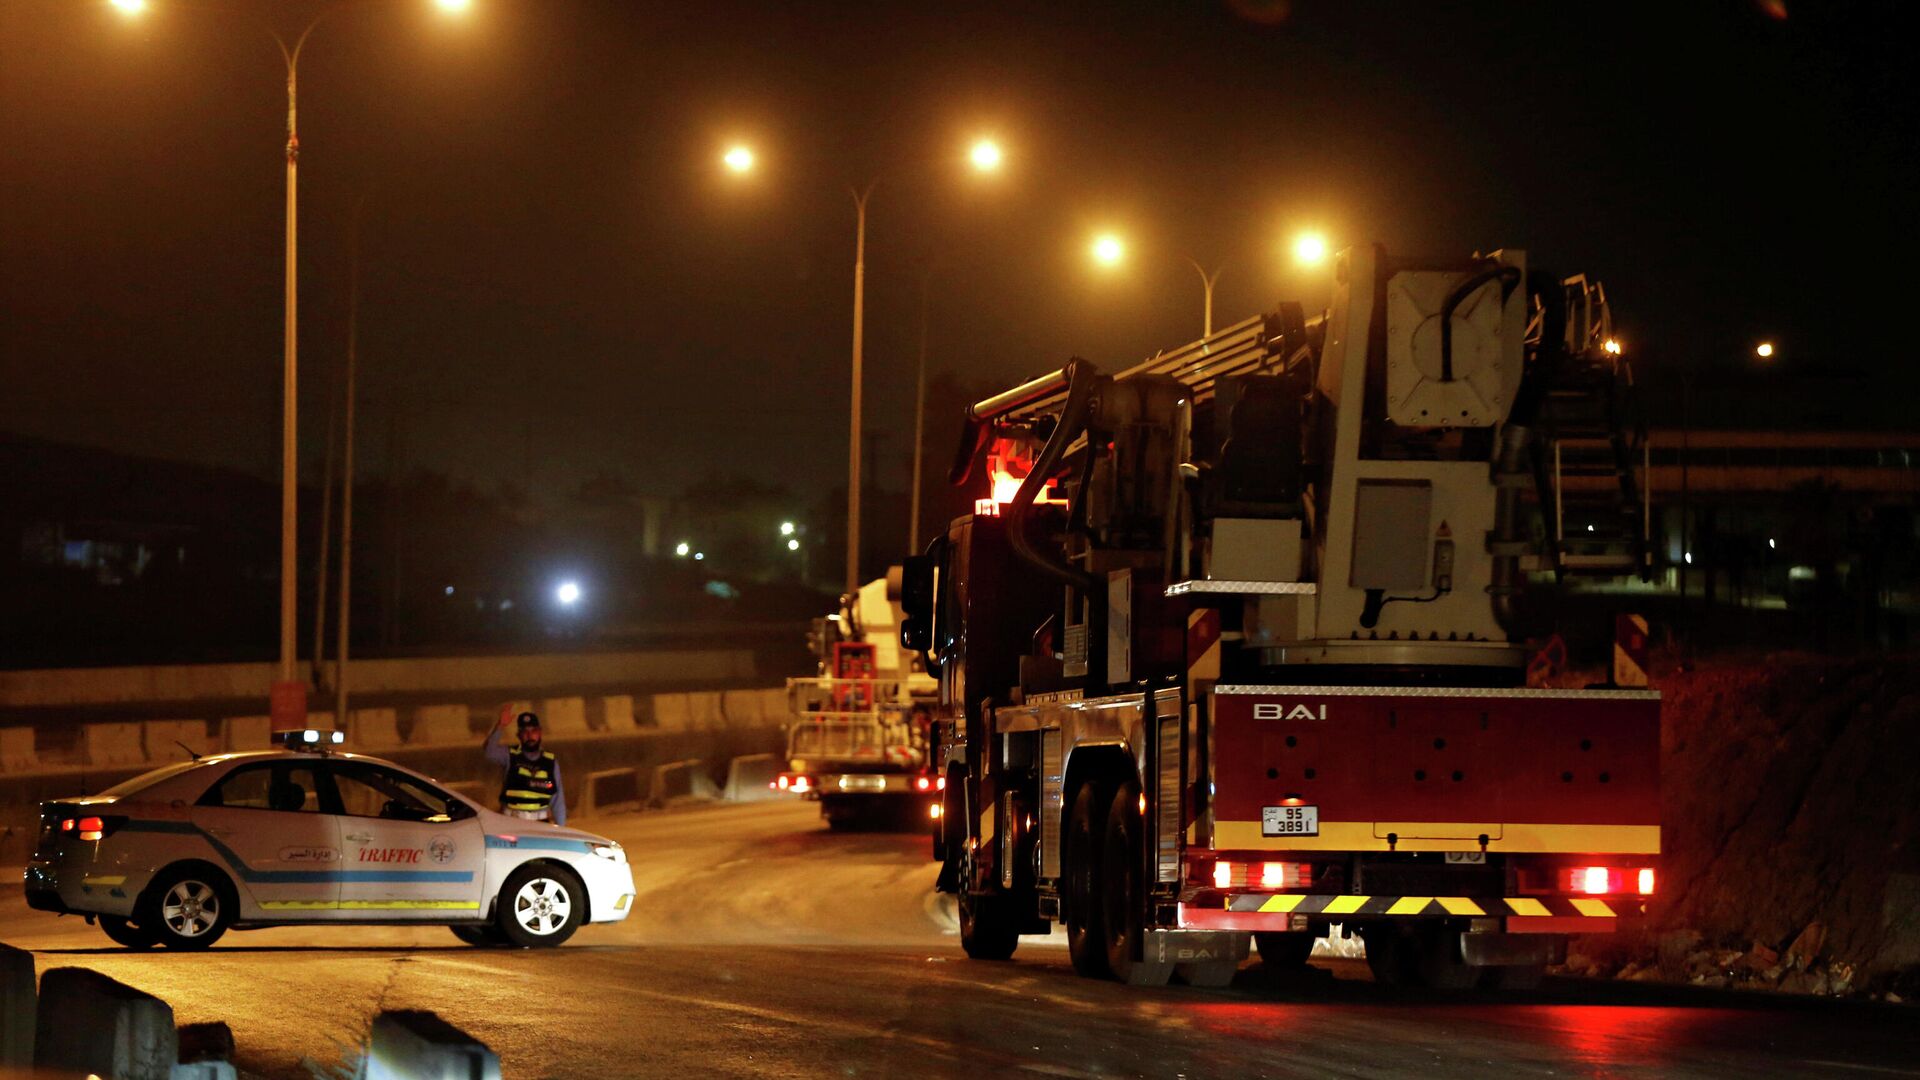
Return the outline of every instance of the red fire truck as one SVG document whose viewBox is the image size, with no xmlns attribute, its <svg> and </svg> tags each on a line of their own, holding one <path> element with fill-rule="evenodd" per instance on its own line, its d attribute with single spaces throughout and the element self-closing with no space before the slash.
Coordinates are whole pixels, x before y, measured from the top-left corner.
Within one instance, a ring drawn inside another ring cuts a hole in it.
<svg viewBox="0 0 1920 1080">
<path fill-rule="evenodd" d="M 1064 921 L 1075 969 L 1138 984 L 1224 984 L 1255 944 L 1267 965 L 1302 965 L 1321 936 L 1358 936 L 1376 978 L 1450 988 L 1529 985 L 1564 955 L 1568 934 L 1606 933 L 1639 916 L 1655 888 L 1660 836 L 1658 694 L 1638 686 L 1553 691 L 1526 686 L 1528 622 L 1566 577 L 1645 572 L 1644 436 L 1630 418 L 1631 380 L 1598 285 L 1529 269 L 1522 251 L 1451 260 L 1404 260 L 1368 246 L 1339 256 L 1330 311 L 1310 319 L 1292 303 L 1111 376 L 1082 360 L 974 405 L 952 476 L 960 483 L 989 458 L 996 492 L 905 568 L 903 644 L 925 653 L 938 676 L 944 794 L 942 888 L 957 894 L 963 945 L 971 957 L 1008 958 L 1020 938 Z M 1569 461 L 1617 478 L 1604 499 L 1574 498 L 1558 482 Z"/>
</svg>

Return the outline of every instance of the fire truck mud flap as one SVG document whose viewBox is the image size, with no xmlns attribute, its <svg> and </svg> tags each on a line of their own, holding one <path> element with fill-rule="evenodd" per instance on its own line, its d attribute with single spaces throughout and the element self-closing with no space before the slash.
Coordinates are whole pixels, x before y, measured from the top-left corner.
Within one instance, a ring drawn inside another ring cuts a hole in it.
<svg viewBox="0 0 1920 1080">
<path fill-rule="evenodd" d="M 1145 962 L 1183 964 L 1238 963 L 1248 958 L 1252 935 L 1228 931 L 1155 929 L 1144 932 L 1142 945 Z"/>
<path fill-rule="evenodd" d="M 1469 932 L 1461 934 L 1461 960 L 1471 967 L 1507 967 L 1561 964 L 1565 962 L 1567 951 L 1567 938 L 1557 935 L 1493 932 Z"/>
</svg>

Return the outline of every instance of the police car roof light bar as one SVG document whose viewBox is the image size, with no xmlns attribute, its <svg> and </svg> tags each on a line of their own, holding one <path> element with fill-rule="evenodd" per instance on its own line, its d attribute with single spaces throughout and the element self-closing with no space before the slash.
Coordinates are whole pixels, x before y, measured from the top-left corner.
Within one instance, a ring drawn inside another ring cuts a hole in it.
<svg viewBox="0 0 1920 1080">
<path fill-rule="evenodd" d="M 330 748 L 344 744 L 344 732 L 336 730 L 326 731 L 315 729 L 294 729 L 274 733 L 274 741 L 288 749 L 305 749 L 323 753 Z"/>
</svg>

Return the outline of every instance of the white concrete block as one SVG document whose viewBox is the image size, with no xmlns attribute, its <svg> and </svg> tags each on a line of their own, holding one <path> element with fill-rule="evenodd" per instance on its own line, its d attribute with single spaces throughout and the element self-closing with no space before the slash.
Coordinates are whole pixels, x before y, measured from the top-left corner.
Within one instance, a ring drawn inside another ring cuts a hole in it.
<svg viewBox="0 0 1920 1080">
<path fill-rule="evenodd" d="M 655 727 L 663 731 L 686 731 L 691 729 L 692 712 L 688 694 L 655 694 L 652 699 L 654 720 Z"/>
<path fill-rule="evenodd" d="M 637 730 L 634 712 L 634 701 L 631 695 L 610 695 L 593 699 L 590 703 L 589 720 L 591 725 L 601 732 L 627 734 Z"/>
<path fill-rule="evenodd" d="M 499 1057 L 480 1041 L 452 1026 L 430 1011 L 388 1011 L 375 1016 L 365 1080 L 501 1080 Z"/>
<path fill-rule="evenodd" d="M 413 715 L 413 726 L 407 741 L 409 745 L 444 745 L 474 741 L 475 737 L 469 726 L 469 707 L 463 704 L 423 706 L 415 709 Z"/>
<path fill-rule="evenodd" d="M 87 969 L 67 967 L 48 970 L 41 979 L 39 1021 L 36 1028 L 35 1065 L 42 1070 L 60 1070 L 124 1080 L 169 1080 L 179 1055 L 172 1009 L 163 1000 Z"/>
<path fill-rule="evenodd" d="M 771 753 L 735 757 L 729 762 L 728 775 L 723 797 L 730 801 L 752 801 L 780 797 L 791 797 L 772 789 L 771 784 L 785 766 L 785 760 Z"/>
<path fill-rule="evenodd" d="M 109 723 L 88 723 L 81 727 L 81 754 L 83 763 L 90 765 L 137 765 L 146 762 L 141 740 L 141 725 L 137 722 L 113 722 Z"/>
<path fill-rule="evenodd" d="M 396 710 L 389 708 L 349 709 L 346 746 L 351 750 L 359 751 L 397 747 L 401 744 Z"/>
<path fill-rule="evenodd" d="M 0 728 L 0 772 L 21 772 L 30 771 L 38 767 L 35 729 L 29 725 Z"/>
<path fill-rule="evenodd" d="M 25 1073 L 33 1064 L 37 996 L 34 957 L 31 952 L 0 944 L 0 1074 L 10 1075 L 16 1070 Z"/>
<path fill-rule="evenodd" d="M 726 725 L 721 712 L 721 695 L 717 692 L 700 692 L 687 695 L 689 706 L 689 726 L 692 731 L 714 731 L 723 730 Z"/>
<path fill-rule="evenodd" d="M 222 733 L 221 746 L 227 752 L 264 750 L 271 748 L 272 725 L 270 716 L 229 717 L 221 721 Z"/>
<path fill-rule="evenodd" d="M 764 722 L 760 695 L 755 691 L 726 691 L 721 694 L 723 712 L 728 726 L 735 728 L 749 728 L 761 726 Z"/>
<path fill-rule="evenodd" d="M 788 692 L 784 687 L 761 690 L 762 708 L 764 716 L 769 726 L 784 727 L 793 721 Z"/>
<path fill-rule="evenodd" d="M 585 700 L 579 697 L 544 698 L 536 711 L 542 720 L 543 735 L 573 736 L 589 733 Z"/>
</svg>

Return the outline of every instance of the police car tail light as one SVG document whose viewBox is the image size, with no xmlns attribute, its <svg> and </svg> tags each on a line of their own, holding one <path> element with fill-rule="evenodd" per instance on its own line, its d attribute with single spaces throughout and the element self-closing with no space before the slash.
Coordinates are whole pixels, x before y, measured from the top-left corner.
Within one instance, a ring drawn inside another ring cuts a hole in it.
<svg viewBox="0 0 1920 1080">
<path fill-rule="evenodd" d="M 91 816 L 62 822 L 62 831 L 68 831 L 68 826 L 72 826 L 71 830 L 77 833 L 78 839 L 84 842 L 99 841 L 114 831 L 125 819 L 118 817 L 104 817 Z"/>
</svg>

